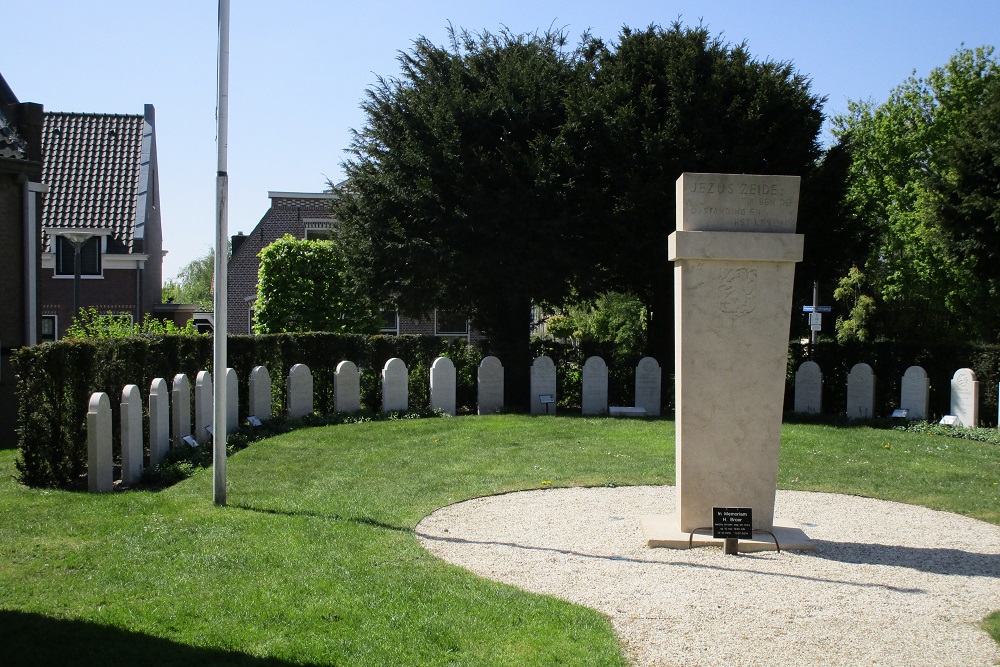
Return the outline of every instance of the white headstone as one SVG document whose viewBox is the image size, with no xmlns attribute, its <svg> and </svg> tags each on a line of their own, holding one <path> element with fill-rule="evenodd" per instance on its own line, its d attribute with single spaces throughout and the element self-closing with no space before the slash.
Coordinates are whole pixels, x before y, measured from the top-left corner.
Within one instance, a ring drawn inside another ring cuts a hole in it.
<svg viewBox="0 0 1000 667">
<path fill-rule="evenodd" d="M 170 445 L 170 397 L 166 381 L 162 378 L 155 378 L 151 381 L 149 398 L 150 447 L 149 460 L 149 468 L 155 468 L 160 462 L 169 449 Z"/>
<path fill-rule="evenodd" d="M 142 425 L 143 409 L 141 395 L 138 386 L 131 384 L 123 388 L 121 403 L 121 440 L 122 482 L 128 486 L 137 483 L 141 477 L 143 466 L 143 442 Z"/>
<path fill-rule="evenodd" d="M 531 414 L 555 414 L 556 410 L 555 400 L 556 396 L 556 368 L 552 359 L 544 355 L 535 359 L 532 365 L 530 375 L 530 398 Z"/>
<path fill-rule="evenodd" d="M 191 413 L 190 384 L 186 374 L 176 374 L 173 380 L 171 394 L 172 418 L 171 430 L 172 434 L 172 447 L 178 447 L 183 444 L 183 438 L 191 434 Z"/>
<path fill-rule="evenodd" d="M 91 395 L 87 417 L 88 457 L 88 491 L 93 492 L 109 492 L 113 490 L 112 427 L 112 415 L 109 397 L 106 393 L 98 392 Z"/>
<path fill-rule="evenodd" d="M 822 412 L 822 373 L 818 364 L 812 361 L 804 361 L 795 374 L 794 399 L 794 413 L 818 414 Z"/>
<path fill-rule="evenodd" d="M 334 398 L 335 412 L 339 413 L 352 414 L 360 411 L 360 376 L 358 366 L 350 361 L 341 361 L 336 368 L 334 382 Z"/>
<path fill-rule="evenodd" d="M 267 421 L 272 415 L 271 381 L 268 369 L 263 366 L 257 366 L 252 369 L 249 385 L 249 414 L 261 421 Z"/>
<path fill-rule="evenodd" d="M 872 368 L 867 363 L 859 363 L 852 367 L 848 375 L 847 392 L 847 415 L 848 419 L 870 418 L 874 417 L 875 399 L 875 385 L 876 379 Z"/>
<path fill-rule="evenodd" d="M 236 431 L 239 425 L 239 401 L 238 378 L 235 370 L 231 368 L 227 368 L 225 373 L 226 389 L 226 406 L 227 410 L 226 427 L 226 436 Z"/>
<path fill-rule="evenodd" d="M 951 381 L 951 399 L 950 414 L 957 416 L 961 425 L 966 428 L 975 428 L 978 424 L 979 384 L 973 371 L 968 368 L 962 368 L 955 373 Z"/>
<path fill-rule="evenodd" d="M 288 417 L 293 420 L 313 413 L 313 380 L 310 369 L 305 364 L 294 364 L 290 370 L 287 383 L 287 391 L 288 395 L 287 404 Z"/>
<path fill-rule="evenodd" d="M 201 371 L 196 375 L 195 396 L 195 429 L 194 438 L 199 443 L 205 443 L 212 440 L 207 428 L 212 426 L 213 418 L 213 408 L 214 394 L 212 374 L 207 371 Z"/>
<path fill-rule="evenodd" d="M 452 416 L 456 415 L 456 393 L 457 385 L 456 370 L 454 364 L 448 357 L 437 357 L 433 363 L 430 372 L 430 407 L 444 412 Z"/>
<path fill-rule="evenodd" d="M 656 360 L 651 357 L 644 357 L 637 363 L 635 379 L 635 407 L 643 408 L 648 416 L 659 416 L 661 412 L 661 368 Z"/>
<path fill-rule="evenodd" d="M 929 411 L 929 380 L 926 372 L 921 366 L 910 366 L 904 373 L 901 383 L 900 408 L 906 410 L 908 419 L 923 420 L 927 418 Z"/>
<path fill-rule="evenodd" d="M 386 363 L 382 371 L 382 411 L 384 415 L 392 412 L 406 412 L 408 408 L 408 371 L 404 362 L 398 358 L 391 358 Z"/>
<path fill-rule="evenodd" d="M 608 413 L 608 381 L 609 377 L 607 364 L 601 357 L 593 356 L 585 360 L 582 372 L 582 415 L 603 415 Z"/>
<path fill-rule="evenodd" d="M 479 366 L 477 383 L 478 387 L 478 395 L 477 399 L 479 415 L 485 415 L 494 414 L 503 409 L 504 405 L 504 367 L 498 358 L 494 356 L 488 356 L 483 358 Z"/>
</svg>

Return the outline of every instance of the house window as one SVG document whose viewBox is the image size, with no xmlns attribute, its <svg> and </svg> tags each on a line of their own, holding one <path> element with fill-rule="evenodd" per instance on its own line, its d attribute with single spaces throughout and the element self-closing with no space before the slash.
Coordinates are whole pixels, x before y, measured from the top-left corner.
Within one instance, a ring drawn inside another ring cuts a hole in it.
<svg viewBox="0 0 1000 667">
<path fill-rule="evenodd" d="M 305 231 L 305 240 L 326 240 L 331 241 L 334 237 L 333 230 L 330 228 L 307 228 Z"/>
<path fill-rule="evenodd" d="M 378 314 L 380 321 L 380 333 L 386 335 L 398 335 L 399 331 L 399 325 L 398 314 L 395 309 L 381 309 Z"/>
<path fill-rule="evenodd" d="M 98 236 L 91 236 L 83 245 L 80 250 L 81 268 L 81 275 L 101 275 L 101 248 L 102 238 Z M 75 267 L 74 263 L 75 251 L 73 244 L 65 236 L 56 236 L 56 275 L 75 275 Z"/>
<path fill-rule="evenodd" d="M 51 342 L 57 340 L 57 315 L 43 315 L 41 321 L 40 342 Z"/>
<path fill-rule="evenodd" d="M 435 329 L 436 335 L 443 336 L 467 336 L 469 333 L 469 325 L 466 317 L 450 311 L 438 310 L 435 313 Z"/>
</svg>

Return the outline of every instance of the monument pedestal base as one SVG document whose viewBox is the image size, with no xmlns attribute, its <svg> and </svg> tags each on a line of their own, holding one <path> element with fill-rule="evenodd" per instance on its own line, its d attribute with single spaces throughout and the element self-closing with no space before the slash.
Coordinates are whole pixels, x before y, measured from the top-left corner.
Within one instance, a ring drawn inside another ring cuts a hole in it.
<svg viewBox="0 0 1000 667">
<path fill-rule="evenodd" d="M 686 549 L 690 547 L 715 546 L 723 547 L 724 539 L 716 539 L 711 537 L 711 527 L 695 532 L 692 538 L 690 533 L 680 531 L 678 515 L 648 515 L 640 517 L 640 525 L 648 547 L 653 548 L 660 547 L 678 549 Z M 775 519 L 774 526 L 771 531 L 777 539 L 780 550 L 815 550 L 815 545 L 794 522 L 784 519 Z M 739 540 L 739 552 L 775 551 L 775 542 L 767 532 L 755 533 L 753 540 Z"/>
</svg>

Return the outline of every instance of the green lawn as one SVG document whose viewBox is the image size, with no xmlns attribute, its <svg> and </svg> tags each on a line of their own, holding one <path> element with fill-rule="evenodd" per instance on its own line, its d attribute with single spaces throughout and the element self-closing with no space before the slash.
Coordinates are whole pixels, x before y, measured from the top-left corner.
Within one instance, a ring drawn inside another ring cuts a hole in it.
<svg viewBox="0 0 1000 667">
<path fill-rule="evenodd" d="M 14 451 L 0 451 L 0 624 L 5 664 L 103 664 L 112 659 L 155 665 L 626 665 L 607 619 L 594 611 L 480 579 L 430 556 L 420 548 L 411 530 L 424 515 L 445 504 L 481 495 L 542 486 L 664 484 L 673 483 L 673 422 L 561 417 L 497 416 L 365 423 L 302 430 L 254 444 L 229 459 L 229 507 L 213 506 L 210 470 L 163 491 L 96 495 L 24 488 L 12 480 Z M 788 425 L 784 432 L 780 484 L 784 488 L 841 491 L 923 504 L 1000 523 L 1000 447 L 940 437 L 860 428 Z"/>
</svg>

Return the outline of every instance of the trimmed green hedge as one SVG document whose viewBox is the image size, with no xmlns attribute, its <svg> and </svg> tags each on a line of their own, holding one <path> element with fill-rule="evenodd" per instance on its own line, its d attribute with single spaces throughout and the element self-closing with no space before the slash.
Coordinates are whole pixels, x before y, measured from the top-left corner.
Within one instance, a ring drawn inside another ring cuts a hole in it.
<svg viewBox="0 0 1000 667">
<path fill-rule="evenodd" d="M 175 374 L 185 373 L 193 385 L 199 370 L 212 370 L 212 337 L 166 335 L 128 338 L 61 341 L 18 350 L 12 359 L 17 377 L 19 454 L 17 465 L 20 481 L 31 486 L 79 488 L 85 485 L 86 461 L 86 414 L 91 393 L 106 392 L 112 400 L 115 460 L 120 460 L 120 395 L 126 384 L 138 384 L 144 400 L 144 433 L 148 433 L 148 392 L 152 378 L 161 377 L 170 385 Z M 270 372 L 275 415 L 285 413 L 285 382 L 291 366 L 299 362 L 308 365 L 314 377 L 315 409 L 324 414 L 333 412 L 333 379 L 337 363 L 346 359 L 357 364 L 361 372 L 362 406 L 378 411 L 381 401 L 381 369 L 389 358 L 400 357 L 410 370 L 410 405 L 417 410 L 429 404 L 429 368 L 436 356 L 447 356 L 455 362 L 457 374 L 457 402 L 460 408 L 474 409 L 476 398 L 476 371 L 483 352 L 461 341 L 425 336 L 370 336 L 315 333 L 228 337 L 228 365 L 236 370 L 239 381 L 240 421 L 248 416 L 249 375 L 255 365 L 265 365 Z"/>
<path fill-rule="evenodd" d="M 809 347 L 793 343 L 790 347 L 785 405 L 790 410 L 794 402 L 794 372 L 802 362 L 811 359 L 819 365 L 823 375 L 823 412 L 829 415 L 846 414 L 847 374 L 856 363 L 866 363 L 872 367 L 876 376 L 876 397 L 875 417 L 887 417 L 899 405 L 902 376 L 910 365 L 922 366 L 930 379 L 929 418 L 936 420 L 950 411 L 950 381 L 957 369 L 967 367 L 974 371 L 979 382 L 980 400 L 980 426 L 997 426 L 998 383 L 1000 379 L 1000 345 L 958 343 L 954 344 L 925 344 L 914 342 L 887 342 L 840 344 L 833 342 L 821 342 L 814 346 L 811 357 Z"/>
</svg>

